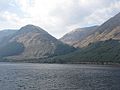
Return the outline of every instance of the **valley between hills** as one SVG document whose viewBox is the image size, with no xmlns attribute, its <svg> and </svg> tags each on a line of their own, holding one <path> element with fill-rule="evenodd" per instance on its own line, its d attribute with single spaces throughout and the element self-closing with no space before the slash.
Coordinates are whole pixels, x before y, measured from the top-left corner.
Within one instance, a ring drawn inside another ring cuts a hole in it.
<svg viewBox="0 0 120 90">
<path fill-rule="evenodd" d="M 57 39 L 41 28 L 37 26 L 33 25 L 30 24 L 22 27 L 18 30 L 6 30 L 0 31 L 0 61 L 3 62 L 24 62 L 43 63 L 86 63 L 91 64 L 89 63 L 96 64 L 105 64 L 120 63 L 120 13 L 117 14 L 105 22 L 103 24 L 89 27 L 78 28 L 66 34 L 62 37 L 59 39 Z"/>
</svg>

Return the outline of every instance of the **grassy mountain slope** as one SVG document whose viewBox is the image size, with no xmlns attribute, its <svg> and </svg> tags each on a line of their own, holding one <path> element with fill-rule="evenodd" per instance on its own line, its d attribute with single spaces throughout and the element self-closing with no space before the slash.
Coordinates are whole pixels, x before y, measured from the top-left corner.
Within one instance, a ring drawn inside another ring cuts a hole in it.
<svg viewBox="0 0 120 90">
<path fill-rule="evenodd" d="M 118 13 L 118 14 L 111 18 L 96 29 L 96 32 L 95 32 L 87 37 L 83 40 L 82 41 L 78 41 L 75 46 L 78 47 L 83 47 L 89 45 L 87 44 L 94 42 L 92 43 L 99 41 L 103 41 L 107 40 L 111 38 L 113 39 L 120 40 L 120 13 Z"/>
<path fill-rule="evenodd" d="M 113 62 L 120 63 L 120 41 L 116 40 L 108 39 L 110 40 L 96 42 L 96 43 L 89 44 L 88 47 L 82 48 L 81 49 L 66 55 L 58 56 L 50 59 L 50 61 L 48 58 L 48 62 L 68 63 L 75 63 L 90 62 L 97 62 L 95 63 L 99 62 L 97 63 L 101 62 L 99 63 L 106 62 Z"/>
</svg>

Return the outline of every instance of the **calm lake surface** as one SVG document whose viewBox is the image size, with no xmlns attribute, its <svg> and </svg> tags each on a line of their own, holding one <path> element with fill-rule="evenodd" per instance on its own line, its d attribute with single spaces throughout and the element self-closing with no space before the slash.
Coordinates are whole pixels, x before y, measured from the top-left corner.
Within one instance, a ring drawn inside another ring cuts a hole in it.
<svg viewBox="0 0 120 90">
<path fill-rule="evenodd" d="M 0 90 L 120 90 L 120 68 L 119 66 L 97 65 L 90 65 L 72 64 L 39 64 L 21 63 L 17 64 L 13 63 L 0 63 Z"/>
</svg>

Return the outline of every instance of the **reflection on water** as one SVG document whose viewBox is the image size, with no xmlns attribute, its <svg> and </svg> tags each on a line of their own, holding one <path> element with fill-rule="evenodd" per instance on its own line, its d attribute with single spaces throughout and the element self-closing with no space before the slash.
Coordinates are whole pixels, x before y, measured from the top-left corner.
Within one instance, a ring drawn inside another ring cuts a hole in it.
<svg viewBox="0 0 120 90">
<path fill-rule="evenodd" d="M 5 63 L 1 63 L 0 66 L 0 90 L 120 90 L 120 67 L 107 66 L 97 65 L 82 65 L 76 64 L 78 65 L 73 64 L 69 65 L 65 64 L 15 64 Z"/>
</svg>

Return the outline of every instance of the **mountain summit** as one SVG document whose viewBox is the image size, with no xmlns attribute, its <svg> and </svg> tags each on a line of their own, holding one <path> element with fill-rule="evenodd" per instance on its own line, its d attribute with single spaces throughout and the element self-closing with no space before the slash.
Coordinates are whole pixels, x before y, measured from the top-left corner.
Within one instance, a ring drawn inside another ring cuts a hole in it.
<svg viewBox="0 0 120 90">
<path fill-rule="evenodd" d="M 0 55 L 1 56 L 3 56 L 16 59 L 28 59 L 41 58 L 57 55 L 61 55 L 67 53 L 68 53 L 74 50 L 74 48 L 62 43 L 62 42 L 58 40 L 52 36 L 47 32 L 41 28 L 37 26 L 31 25 L 27 25 L 23 27 L 22 28 L 12 35 L 10 36 L 4 41 L 3 42 L 4 45 L 1 45 L 0 52 L 1 50 Z M 3 50 L 4 52 L 4 53 L 2 52 Z M 12 52 L 13 54 L 10 53 Z M 7 48 L 9 49 L 6 49 Z"/>
<path fill-rule="evenodd" d="M 23 33 L 34 32 L 43 33 L 41 34 L 46 33 L 48 33 L 46 31 L 41 28 L 37 26 L 31 25 L 33 24 L 29 24 L 27 25 L 22 27 L 19 31 L 19 32 Z"/>
</svg>

